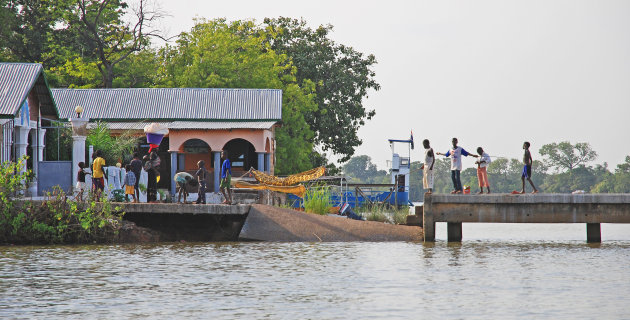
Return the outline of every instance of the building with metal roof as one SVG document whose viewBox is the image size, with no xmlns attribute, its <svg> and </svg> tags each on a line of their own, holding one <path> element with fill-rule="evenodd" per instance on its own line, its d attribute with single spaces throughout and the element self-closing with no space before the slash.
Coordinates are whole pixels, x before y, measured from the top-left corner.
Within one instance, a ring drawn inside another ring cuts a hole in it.
<svg viewBox="0 0 630 320">
<path fill-rule="evenodd" d="M 252 168 L 273 173 L 275 145 L 275 127 L 282 119 L 282 90 L 274 89 L 228 89 L 206 88 L 121 88 L 117 89 L 52 89 L 52 94 L 62 119 L 76 117 L 75 108 L 80 105 L 84 110 L 81 117 L 90 119 L 89 127 L 94 127 L 96 122 L 106 123 L 113 134 L 129 130 L 143 136 L 143 127 L 153 122 L 162 123 L 170 130 L 160 146 L 160 157 L 163 159 L 159 187 L 170 183 L 172 193 L 175 189 L 175 184 L 170 178 L 178 171 L 195 171 L 198 160 L 205 160 L 207 170 L 214 174 L 214 179 L 208 181 L 208 186 L 218 192 L 219 187 L 220 155 L 222 150 L 227 150 L 233 166 L 233 174 L 238 175 Z M 141 146 L 146 146 L 146 140 L 141 138 Z M 164 159 L 170 158 L 170 162 Z"/>
<path fill-rule="evenodd" d="M 58 119 L 58 113 L 41 64 L 31 63 L 0 63 L 0 142 L 0 162 L 14 161 L 28 155 L 30 159 L 22 170 L 31 169 L 37 178 L 29 183 L 29 193 L 34 194 L 38 193 L 39 169 L 39 163 L 43 160 L 44 138 L 45 130 L 40 127 L 42 118 L 53 119 Z"/>
</svg>

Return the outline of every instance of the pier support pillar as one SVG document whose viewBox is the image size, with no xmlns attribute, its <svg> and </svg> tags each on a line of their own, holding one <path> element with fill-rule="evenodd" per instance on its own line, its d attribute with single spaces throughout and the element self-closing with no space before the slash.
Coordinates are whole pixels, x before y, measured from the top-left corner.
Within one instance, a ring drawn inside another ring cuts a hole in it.
<svg viewBox="0 0 630 320">
<path fill-rule="evenodd" d="M 460 222 L 448 222 L 447 225 L 447 238 L 448 242 L 461 242 L 462 240 L 462 223 Z"/>
<path fill-rule="evenodd" d="M 587 242 L 590 243 L 597 243 L 601 242 L 601 230 L 600 223 L 588 223 L 586 224 L 587 228 Z"/>
<path fill-rule="evenodd" d="M 435 241 L 435 224 L 431 207 L 431 194 L 424 194 L 423 215 L 422 213 L 423 221 L 423 234 L 425 242 L 431 242 Z"/>
</svg>

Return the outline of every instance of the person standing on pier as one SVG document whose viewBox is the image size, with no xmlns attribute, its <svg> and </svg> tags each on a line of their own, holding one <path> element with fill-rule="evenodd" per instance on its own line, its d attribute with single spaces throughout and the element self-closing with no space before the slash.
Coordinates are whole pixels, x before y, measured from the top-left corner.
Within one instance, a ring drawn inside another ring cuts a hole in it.
<svg viewBox="0 0 630 320">
<path fill-rule="evenodd" d="M 478 147 L 477 152 L 481 159 L 475 162 L 478 166 L 477 171 L 477 176 L 478 178 L 480 191 L 479 194 L 483 194 L 483 187 L 487 187 L 487 192 L 489 195 L 490 191 L 489 182 L 488 178 L 487 169 L 488 166 L 491 162 L 490 156 L 484 151 L 482 147 Z"/>
<path fill-rule="evenodd" d="M 205 161 L 201 160 L 197 162 L 198 169 L 195 174 L 197 177 L 198 182 L 199 186 L 198 193 L 198 198 L 195 203 L 198 204 L 206 204 L 206 186 L 207 172 L 205 168 Z"/>
<path fill-rule="evenodd" d="M 427 193 L 431 195 L 432 191 L 434 182 L 433 168 L 435 161 L 434 150 L 430 147 L 430 143 L 428 139 L 423 139 L 423 145 L 425 149 L 425 157 L 424 162 L 421 167 L 423 171 L 423 188 L 428 190 Z"/>
<path fill-rule="evenodd" d="M 532 168 L 533 159 L 529 150 L 530 144 L 529 142 L 524 142 L 523 146 L 524 152 L 523 160 L 524 164 L 522 175 L 521 180 L 522 178 L 522 188 L 520 192 L 521 194 L 525 194 L 525 179 L 528 180 L 533 189 L 532 193 L 538 193 L 538 191 L 531 180 Z"/>
<path fill-rule="evenodd" d="M 149 156 L 149 158 L 144 165 L 144 169 L 147 173 L 148 177 L 147 186 L 147 203 L 153 202 L 157 202 L 157 181 L 159 173 L 158 168 L 161 162 L 161 161 L 156 151 L 152 151 Z"/>
<path fill-rule="evenodd" d="M 102 150 L 96 150 L 93 155 L 94 159 L 92 165 L 92 189 L 97 201 L 100 201 L 101 194 L 104 190 L 104 178 L 105 176 L 103 168 L 106 164 L 105 160 L 102 156 Z"/>
<path fill-rule="evenodd" d="M 462 169 L 462 165 L 461 156 L 469 156 L 478 157 L 477 155 L 471 154 L 461 147 L 458 146 L 458 139 L 453 137 L 452 142 L 453 147 L 445 154 L 438 152 L 436 154 L 451 158 L 451 174 L 454 190 L 450 193 L 455 194 L 459 194 L 463 193 L 463 188 L 461 183 L 460 174 Z"/>
<path fill-rule="evenodd" d="M 221 192 L 225 198 L 222 204 L 232 204 L 231 180 L 231 163 L 229 159 L 228 152 L 227 150 L 223 150 L 222 155 L 223 161 L 221 169 L 221 179 L 220 188 Z"/>
<path fill-rule="evenodd" d="M 133 155 L 133 159 L 130 163 L 131 167 L 131 171 L 134 173 L 135 177 L 136 178 L 134 187 L 135 191 L 135 198 L 139 203 L 140 195 L 139 184 L 141 173 L 143 166 L 141 158 L 140 160 L 140 155 L 138 152 L 134 152 Z"/>
</svg>

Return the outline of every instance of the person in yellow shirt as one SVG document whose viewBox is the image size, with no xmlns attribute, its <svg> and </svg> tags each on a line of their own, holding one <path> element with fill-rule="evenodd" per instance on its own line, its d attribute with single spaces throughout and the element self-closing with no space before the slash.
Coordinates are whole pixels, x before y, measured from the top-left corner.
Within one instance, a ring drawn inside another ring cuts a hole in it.
<svg viewBox="0 0 630 320">
<path fill-rule="evenodd" d="M 102 158 L 102 154 L 101 150 L 97 150 L 93 155 L 94 160 L 92 166 L 92 189 L 96 196 L 96 199 L 100 199 L 101 193 L 104 189 L 104 176 L 103 167 L 106 163 L 104 158 Z"/>
</svg>

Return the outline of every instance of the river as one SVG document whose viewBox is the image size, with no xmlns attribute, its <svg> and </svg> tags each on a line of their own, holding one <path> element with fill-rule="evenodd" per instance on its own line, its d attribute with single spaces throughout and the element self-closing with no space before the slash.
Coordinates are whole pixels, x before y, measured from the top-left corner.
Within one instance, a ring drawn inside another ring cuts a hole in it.
<svg viewBox="0 0 630 320">
<path fill-rule="evenodd" d="M 488 319 L 537 318 L 560 319 L 621 319 L 630 317 L 630 225 L 602 225 L 603 244 L 586 244 L 584 224 L 528 225 L 464 224 L 462 243 L 446 243 L 446 224 L 437 223 L 437 241 L 433 244 L 396 242 L 308 243 L 169 243 L 125 245 L 50 246 L 0 246 L 0 318 L 49 319 L 53 318 L 102 319 L 132 318 L 171 319 L 399 319 Z"/>
</svg>

